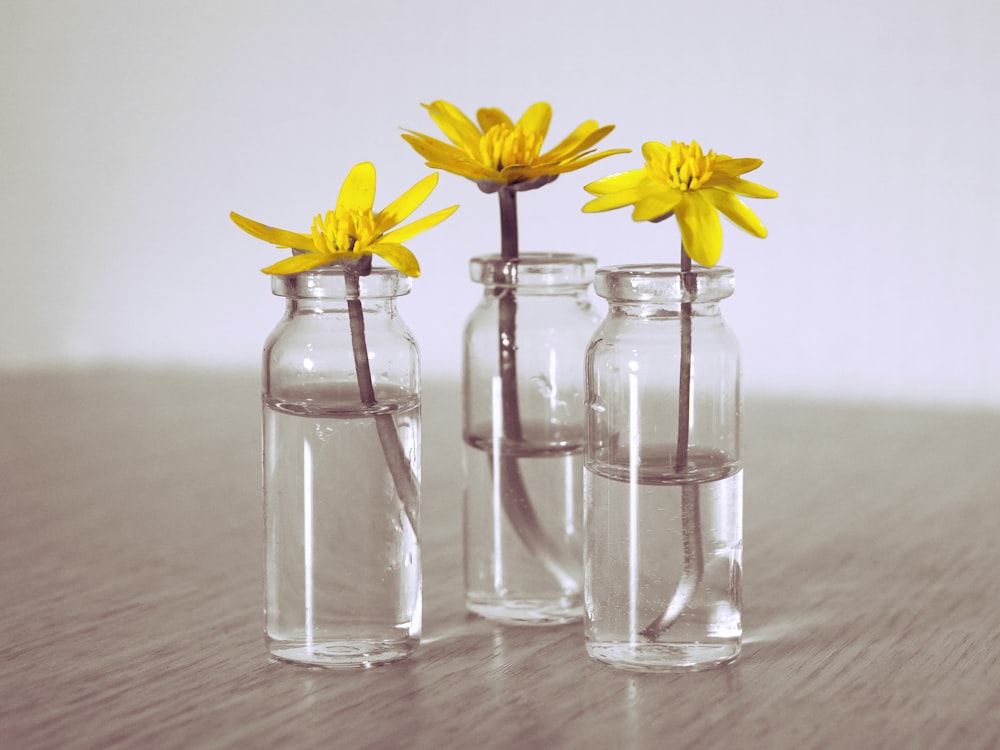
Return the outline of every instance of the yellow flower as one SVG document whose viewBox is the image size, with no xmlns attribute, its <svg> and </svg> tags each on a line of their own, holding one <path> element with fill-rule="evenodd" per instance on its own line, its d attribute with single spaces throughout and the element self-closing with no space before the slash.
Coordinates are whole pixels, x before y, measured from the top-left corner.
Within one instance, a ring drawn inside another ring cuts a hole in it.
<svg viewBox="0 0 1000 750">
<path fill-rule="evenodd" d="M 609 176 L 587 185 L 585 189 L 598 197 L 583 205 L 584 212 L 596 212 L 634 205 L 632 218 L 636 221 L 660 221 L 676 213 L 685 250 L 692 259 L 704 266 L 714 266 L 720 258 L 722 246 L 720 212 L 742 229 L 758 237 L 766 237 L 767 231 L 754 214 L 737 196 L 774 199 L 778 194 L 769 188 L 744 180 L 739 176 L 761 166 L 763 161 L 753 158 L 734 158 L 711 151 L 704 153 L 696 141 L 689 144 L 673 141 L 669 147 L 659 142 L 644 143 L 642 150 L 646 162 L 643 168 Z"/>
<path fill-rule="evenodd" d="M 581 168 L 610 155 L 629 152 L 628 148 L 595 153 L 592 147 L 614 129 L 613 125 L 600 126 L 593 120 L 585 121 L 556 146 L 545 153 L 540 152 L 551 121 L 551 106 L 546 102 L 533 103 L 516 123 L 502 110 L 495 108 L 482 108 L 477 113 L 478 126 L 452 104 L 440 100 L 424 106 L 452 144 L 409 130 L 402 137 L 426 160 L 427 166 L 456 174 L 475 181 L 483 192 L 495 192 L 503 188 L 526 190 L 540 187 L 556 179 L 560 174 Z"/>
<path fill-rule="evenodd" d="M 315 216 L 310 235 L 270 227 L 232 212 L 230 216 L 238 226 L 253 236 L 294 251 L 293 255 L 263 269 L 264 273 L 281 275 L 298 273 L 322 266 L 359 259 L 364 255 L 377 255 L 408 276 L 420 276 L 419 263 L 411 251 L 400 243 L 448 218 L 459 206 L 454 206 L 438 211 L 397 229 L 389 231 L 412 214 L 432 192 L 438 181 L 437 173 L 428 175 L 379 212 L 373 213 L 376 175 L 374 165 L 363 161 L 351 169 L 341 188 L 335 209 Z"/>
</svg>

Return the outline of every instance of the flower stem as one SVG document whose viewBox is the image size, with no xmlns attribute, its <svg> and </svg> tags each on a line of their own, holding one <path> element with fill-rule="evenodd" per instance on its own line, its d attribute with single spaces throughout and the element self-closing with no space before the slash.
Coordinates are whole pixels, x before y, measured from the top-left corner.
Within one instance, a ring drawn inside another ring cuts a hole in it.
<svg viewBox="0 0 1000 750">
<path fill-rule="evenodd" d="M 681 353 L 678 395 L 678 424 L 674 471 L 681 479 L 681 514 L 683 557 L 682 575 L 672 598 L 662 615 L 647 626 L 640 635 L 654 642 L 662 631 L 670 628 L 686 608 L 701 582 L 704 574 L 704 560 L 702 546 L 699 493 L 698 485 L 688 482 L 684 475 L 689 469 L 689 446 L 691 387 L 692 334 L 692 300 L 697 290 L 695 277 L 691 272 L 691 259 L 681 246 L 681 278 L 683 290 L 681 306 Z"/>
<path fill-rule="evenodd" d="M 516 327 L 517 301 L 512 283 L 515 279 L 504 279 L 505 263 L 496 272 L 495 282 L 502 285 L 498 287 L 498 333 L 501 392 L 503 407 L 503 436 L 505 441 L 523 441 L 517 384 L 517 365 L 516 361 L 517 337 Z M 504 261 L 516 260 L 519 254 L 518 226 L 516 192 L 502 188 L 499 193 L 501 220 L 501 256 Z"/>
<path fill-rule="evenodd" d="M 692 304 L 690 300 L 695 290 L 695 280 L 691 270 L 691 259 L 681 247 L 681 278 L 683 290 L 681 306 L 681 352 L 678 394 L 678 424 L 675 460 L 675 471 L 680 474 L 686 469 L 688 461 L 690 421 L 690 400 L 692 341 Z"/>
<path fill-rule="evenodd" d="M 518 220 L 517 213 L 516 192 L 507 188 L 501 188 L 498 192 L 500 207 L 501 233 L 501 255 L 503 259 L 508 260 L 517 259 L 519 254 Z"/>
<path fill-rule="evenodd" d="M 369 274 L 371 267 L 371 256 L 367 256 L 367 263 L 362 262 L 346 266 L 344 270 L 350 331 L 356 373 L 361 401 L 364 406 L 370 408 L 377 405 L 367 347 L 363 307 L 360 297 L 360 276 Z M 416 514 L 419 489 L 417 481 L 401 443 L 394 418 L 391 413 L 374 413 L 374 419 L 377 433 L 388 468 L 405 513 L 415 534 L 417 530 Z"/>
<path fill-rule="evenodd" d="M 497 284 L 499 365 L 502 408 L 502 437 L 499 460 L 501 504 L 515 531 L 529 553 L 538 559 L 559 583 L 566 594 L 574 594 L 580 591 L 580 582 L 569 572 L 572 568 L 565 552 L 543 531 L 526 486 L 516 454 L 512 454 L 511 448 L 524 441 L 519 402 L 516 353 L 517 347 L 517 297 L 510 278 L 505 279 L 505 264 L 501 264 L 494 280 Z M 498 191 L 500 205 L 501 231 L 501 257 L 505 262 L 518 259 L 518 229 L 516 192 L 505 187 Z"/>
</svg>

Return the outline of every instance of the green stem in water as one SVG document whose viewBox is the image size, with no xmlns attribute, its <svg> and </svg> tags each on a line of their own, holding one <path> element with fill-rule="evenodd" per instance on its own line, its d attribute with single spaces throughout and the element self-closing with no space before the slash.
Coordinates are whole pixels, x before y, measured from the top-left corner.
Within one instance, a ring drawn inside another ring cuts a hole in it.
<svg viewBox="0 0 1000 750">
<path fill-rule="evenodd" d="M 344 273 L 351 340 L 360 398 L 364 406 L 370 408 L 377 405 L 367 348 L 363 307 L 360 297 L 360 277 L 371 272 L 371 256 L 366 256 L 355 265 L 346 265 Z M 419 494 L 419 487 L 401 443 L 394 418 L 390 413 L 374 413 L 374 419 L 377 433 L 389 471 L 407 518 L 415 534 L 417 533 L 416 513 Z"/>
<path fill-rule="evenodd" d="M 498 303 L 498 331 L 500 382 L 502 406 L 502 438 L 499 461 L 501 504 L 515 531 L 528 551 L 542 563 L 567 594 L 574 594 L 580 591 L 580 582 L 569 572 L 572 568 L 565 551 L 544 533 L 528 493 L 516 454 L 511 454 L 511 448 L 524 439 L 519 405 L 516 350 L 517 346 L 517 298 L 510 280 L 504 278 L 503 263 L 496 276 Z M 516 192 L 505 187 L 498 191 L 500 206 L 501 232 L 501 257 L 505 262 L 518 259 L 518 229 Z"/>
<path fill-rule="evenodd" d="M 691 270 L 691 259 L 681 246 L 681 277 L 683 292 L 681 307 L 681 354 L 678 396 L 678 433 L 675 457 L 675 472 L 682 479 L 681 517 L 682 529 L 683 563 L 682 575 L 674 594 L 662 615 L 646 627 L 640 635 L 654 642 L 663 631 L 669 629 L 680 616 L 691 600 L 701 583 L 704 573 L 699 495 L 698 486 L 689 482 L 682 476 L 688 469 L 691 389 L 692 333 L 692 302 L 697 290 L 697 281 Z"/>
</svg>

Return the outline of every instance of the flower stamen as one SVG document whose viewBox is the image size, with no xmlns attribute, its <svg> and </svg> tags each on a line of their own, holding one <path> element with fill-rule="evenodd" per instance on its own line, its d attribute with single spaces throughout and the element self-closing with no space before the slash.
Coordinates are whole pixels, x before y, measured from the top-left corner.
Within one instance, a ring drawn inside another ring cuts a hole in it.
<svg viewBox="0 0 1000 750">
<path fill-rule="evenodd" d="M 499 171 L 505 167 L 529 165 L 536 160 L 541 150 L 542 140 L 537 133 L 527 132 L 520 126 L 512 127 L 503 123 L 492 126 L 482 137 L 479 144 L 481 161 Z"/>
<path fill-rule="evenodd" d="M 375 233 L 374 217 L 371 211 L 361 211 L 350 209 L 339 208 L 335 211 L 328 211 L 313 218 L 312 235 L 316 247 L 325 249 L 327 253 L 348 252 L 360 252 L 374 243 L 378 238 Z"/>
<path fill-rule="evenodd" d="M 653 157 L 647 164 L 650 171 L 654 177 L 667 184 L 670 188 L 681 191 L 698 190 L 711 178 L 716 162 L 716 154 L 710 150 L 706 155 L 696 141 L 689 144 L 672 141 L 669 149 Z"/>
</svg>

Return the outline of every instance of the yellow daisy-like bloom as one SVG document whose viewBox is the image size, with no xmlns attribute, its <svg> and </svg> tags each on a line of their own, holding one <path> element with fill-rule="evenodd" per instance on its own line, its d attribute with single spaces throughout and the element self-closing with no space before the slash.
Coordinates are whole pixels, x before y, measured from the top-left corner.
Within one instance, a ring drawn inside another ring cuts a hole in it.
<svg viewBox="0 0 1000 750">
<path fill-rule="evenodd" d="M 424 106 L 452 144 L 412 131 L 406 131 L 402 137 L 426 160 L 427 166 L 456 174 L 475 181 L 483 192 L 491 193 L 506 188 L 517 191 L 538 188 L 556 179 L 560 174 L 581 168 L 610 155 L 628 153 L 630 149 L 618 149 L 595 153 L 592 147 L 612 131 L 615 125 L 600 126 L 593 119 L 584 122 L 554 148 L 542 154 L 542 145 L 548 131 L 552 113 L 551 106 L 544 102 L 532 104 L 516 123 L 502 109 L 484 108 L 477 111 L 478 126 L 456 107 L 448 102 L 439 100 Z"/>
<path fill-rule="evenodd" d="M 377 255 L 408 276 L 420 276 L 419 264 L 412 252 L 401 243 L 445 220 L 457 209 L 457 205 L 438 211 L 397 229 L 391 230 L 411 215 L 433 191 L 438 179 L 437 173 L 428 175 L 379 212 L 373 213 L 376 175 L 374 166 L 369 162 L 362 162 L 352 167 L 341 188 L 335 209 L 315 216 L 310 234 L 297 233 L 267 226 L 232 212 L 230 216 L 238 226 L 253 236 L 281 247 L 293 249 L 293 255 L 263 269 L 264 273 L 280 275 L 293 274 L 340 262 L 355 261 L 366 255 Z"/>
<path fill-rule="evenodd" d="M 634 205 L 632 217 L 635 221 L 657 221 L 676 215 L 681 232 L 684 249 L 693 260 L 704 266 L 714 266 L 721 256 L 722 231 L 719 213 L 724 215 L 742 229 L 758 237 L 766 237 L 766 230 L 754 213 L 737 197 L 774 198 L 779 194 L 769 188 L 744 180 L 740 176 L 761 166 L 762 160 L 754 158 L 734 158 L 711 151 L 704 153 L 697 141 L 690 144 L 673 142 L 668 146 L 658 142 L 644 143 L 642 150 L 646 162 L 643 168 L 609 176 L 585 186 L 586 191 L 598 196 L 583 206 L 584 212 L 597 212 Z"/>
</svg>

